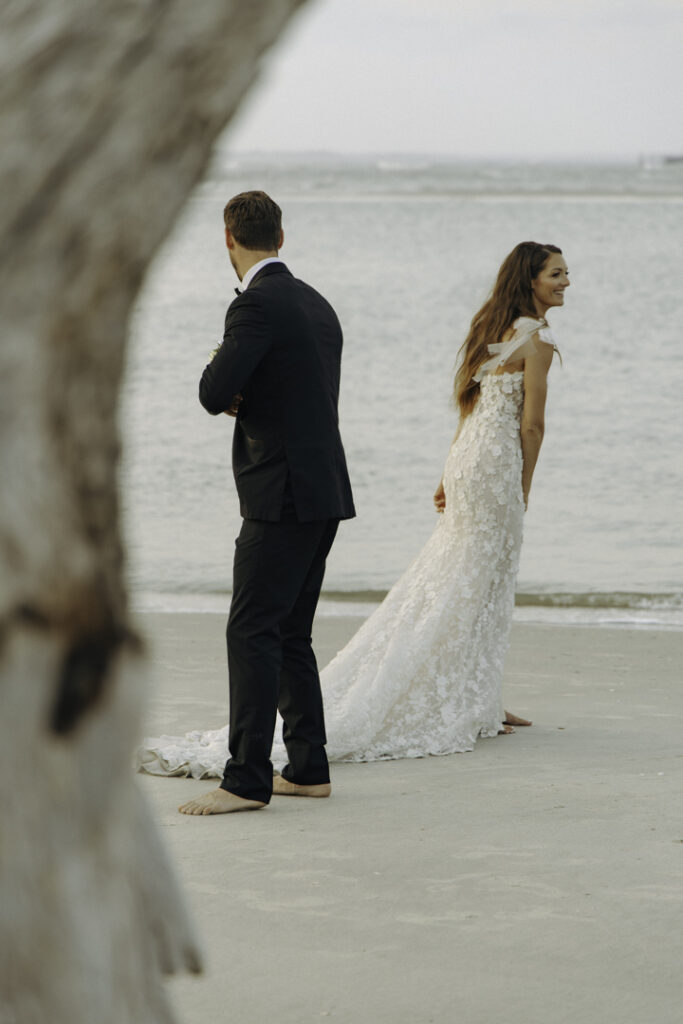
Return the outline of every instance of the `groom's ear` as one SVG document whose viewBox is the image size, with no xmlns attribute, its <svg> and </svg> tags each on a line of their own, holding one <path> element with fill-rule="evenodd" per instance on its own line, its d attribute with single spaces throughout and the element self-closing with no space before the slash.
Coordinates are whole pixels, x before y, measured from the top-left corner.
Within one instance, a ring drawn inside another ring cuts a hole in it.
<svg viewBox="0 0 683 1024">
<path fill-rule="evenodd" d="M 230 231 L 230 230 L 226 225 L 225 232 L 226 245 L 228 249 L 233 249 L 235 245 L 235 241 L 233 236 Z"/>
<path fill-rule="evenodd" d="M 281 228 L 280 233 L 278 248 L 278 252 L 280 248 L 281 249 L 284 243 L 284 232 Z"/>
</svg>

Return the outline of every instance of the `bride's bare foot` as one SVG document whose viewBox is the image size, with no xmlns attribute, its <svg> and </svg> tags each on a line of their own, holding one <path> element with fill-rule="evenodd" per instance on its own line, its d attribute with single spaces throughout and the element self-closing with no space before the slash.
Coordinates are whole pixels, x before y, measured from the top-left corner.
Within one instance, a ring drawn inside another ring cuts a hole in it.
<svg viewBox="0 0 683 1024">
<path fill-rule="evenodd" d="M 509 734 L 515 734 L 515 729 L 511 725 L 503 723 L 502 728 L 498 731 L 498 735 Z"/>
<path fill-rule="evenodd" d="M 193 799 L 178 807 L 180 813 L 192 815 L 209 815 L 259 809 L 267 805 L 263 802 L 244 799 L 228 791 L 218 788 Z"/>
<path fill-rule="evenodd" d="M 526 727 L 532 725 L 532 721 L 524 719 L 509 712 L 505 711 L 504 725 L 505 724 L 513 726 Z"/>
</svg>

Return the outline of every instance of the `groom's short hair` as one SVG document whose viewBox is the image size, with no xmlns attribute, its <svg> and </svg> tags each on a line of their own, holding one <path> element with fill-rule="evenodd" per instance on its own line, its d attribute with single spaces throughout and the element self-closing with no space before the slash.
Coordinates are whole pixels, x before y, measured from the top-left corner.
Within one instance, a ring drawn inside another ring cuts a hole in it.
<svg viewBox="0 0 683 1024">
<path fill-rule="evenodd" d="M 281 228 L 281 209 L 264 191 L 249 191 L 237 195 L 230 199 L 224 209 L 224 222 L 238 244 L 247 250 L 265 251 L 278 250 L 280 246 Z"/>
</svg>

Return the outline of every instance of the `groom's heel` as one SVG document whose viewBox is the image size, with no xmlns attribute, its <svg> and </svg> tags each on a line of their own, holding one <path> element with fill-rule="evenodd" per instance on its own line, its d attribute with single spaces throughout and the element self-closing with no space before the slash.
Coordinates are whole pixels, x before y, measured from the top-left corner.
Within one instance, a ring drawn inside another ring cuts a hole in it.
<svg viewBox="0 0 683 1024">
<path fill-rule="evenodd" d="M 273 777 L 273 794 L 276 795 L 323 798 L 329 797 L 331 793 L 331 783 L 327 783 L 310 785 L 300 785 L 289 781 L 282 777 L 279 773 L 275 773 Z"/>
</svg>

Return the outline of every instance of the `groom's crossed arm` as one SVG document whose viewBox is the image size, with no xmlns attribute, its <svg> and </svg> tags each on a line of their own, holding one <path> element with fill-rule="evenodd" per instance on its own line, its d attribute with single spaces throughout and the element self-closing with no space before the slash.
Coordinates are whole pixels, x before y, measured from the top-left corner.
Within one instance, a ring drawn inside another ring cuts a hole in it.
<svg viewBox="0 0 683 1024">
<path fill-rule="evenodd" d="M 229 308 L 226 317 L 223 341 L 212 360 L 206 367 L 201 378 L 199 388 L 199 399 L 203 407 L 213 415 L 229 411 L 233 404 L 233 399 L 238 395 L 272 345 L 272 333 L 262 309 L 256 292 L 247 290 L 235 299 Z"/>
</svg>

